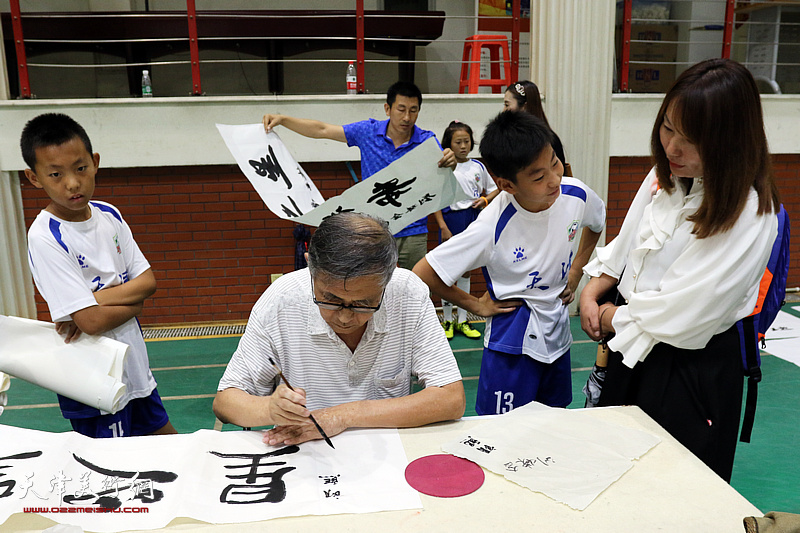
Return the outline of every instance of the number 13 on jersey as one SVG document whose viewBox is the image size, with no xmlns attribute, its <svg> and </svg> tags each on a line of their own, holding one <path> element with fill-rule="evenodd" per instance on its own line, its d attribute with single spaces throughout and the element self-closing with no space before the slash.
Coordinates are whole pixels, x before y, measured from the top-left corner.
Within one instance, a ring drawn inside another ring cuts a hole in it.
<svg viewBox="0 0 800 533">
<path fill-rule="evenodd" d="M 513 403 L 514 399 L 514 392 L 506 392 L 499 390 L 494 392 L 496 399 L 496 414 L 502 414 L 510 411 L 514 409 Z"/>
</svg>

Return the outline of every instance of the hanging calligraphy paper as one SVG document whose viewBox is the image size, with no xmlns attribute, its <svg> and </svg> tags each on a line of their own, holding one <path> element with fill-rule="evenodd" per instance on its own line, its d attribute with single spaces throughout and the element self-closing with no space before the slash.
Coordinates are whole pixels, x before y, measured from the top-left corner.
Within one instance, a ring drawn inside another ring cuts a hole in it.
<svg viewBox="0 0 800 533">
<path fill-rule="evenodd" d="M 392 233 L 397 233 L 410 223 L 427 216 L 457 201 L 468 198 L 450 169 L 437 167 L 443 153 L 434 138 L 430 138 L 385 168 L 333 198 L 324 201 L 317 189 L 274 131 L 266 134 L 262 124 L 244 125 L 216 125 L 240 168 L 255 188 L 269 209 L 278 217 L 317 227 L 325 217 L 341 212 L 360 212 L 377 216 L 386 220 Z"/>
<path fill-rule="evenodd" d="M 340 195 L 330 199 L 311 212 L 298 219 L 302 222 L 317 227 L 324 217 L 344 211 L 356 211 L 380 217 L 387 221 L 391 232 L 395 234 L 414 221 L 427 216 L 457 201 L 467 198 L 450 168 L 438 168 L 437 164 L 442 156 L 442 152 L 434 138 L 429 139 L 369 178 L 350 188 Z"/>
<path fill-rule="evenodd" d="M 638 458 L 660 442 L 659 438 L 646 432 L 595 419 L 579 410 L 551 408 L 534 402 L 488 420 L 465 435 L 442 446 L 443 451 L 468 459 L 520 485 L 544 494 L 577 510 L 583 510 L 603 491 L 633 466 L 632 460 Z"/>
<path fill-rule="evenodd" d="M 75 433 L 48 433 L 0 425 L 0 527 L 13 513 L 35 512 L 58 522 L 78 525 L 89 531 L 103 532 L 162 528 L 178 516 L 214 523 L 240 523 L 290 516 L 358 513 L 421 508 L 419 494 L 408 486 L 403 475 L 408 462 L 396 429 L 349 430 L 335 437 L 337 450 L 332 450 L 322 441 L 310 441 L 297 446 L 265 446 L 260 431 L 223 432 L 204 430 L 189 434 L 108 439 L 91 439 Z"/>
<path fill-rule="evenodd" d="M 266 133 L 262 124 L 238 125 L 215 124 L 240 168 L 270 210 L 279 217 L 285 219 L 293 219 L 312 210 L 324 202 L 322 195 L 302 168 L 294 159 L 276 132 Z"/>
</svg>

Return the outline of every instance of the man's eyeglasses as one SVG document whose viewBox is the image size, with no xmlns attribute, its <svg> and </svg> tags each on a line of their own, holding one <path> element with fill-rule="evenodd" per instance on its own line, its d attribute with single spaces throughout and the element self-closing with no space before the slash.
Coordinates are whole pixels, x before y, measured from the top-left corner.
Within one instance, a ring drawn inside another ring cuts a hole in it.
<svg viewBox="0 0 800 533">
<path fill-rule="evenodd" d="M 382 293 L 380 301 L 377 306 L 368 306 L 352 305 L 338 304 L 330 302 L 326 302 L 317 300 L 314 294 L 314 283 L 312 277 L 311 281 L 312 287 L 312 297 L 313 303 L 317 305 L 319 308 L 331 311 L 340 311 L 344 309 L 347 309 L 355 313 L 370 314 L 377 312 L 381 307 L 385 291 L 385 287 Z"/>
</svg>

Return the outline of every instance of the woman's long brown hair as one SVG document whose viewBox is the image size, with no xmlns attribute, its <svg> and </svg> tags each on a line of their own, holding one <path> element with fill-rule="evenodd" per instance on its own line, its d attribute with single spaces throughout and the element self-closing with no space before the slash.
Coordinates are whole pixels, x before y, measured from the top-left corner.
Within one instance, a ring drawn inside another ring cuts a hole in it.
<svg viewBox="0 0 800 533">
<path fill-rule="evenodd" d="M 749 71 L 739 63 L 728 59 L 711 59 L 699 63 L 686 70 L 676 81 L 665 97 L 657 116 L 651 136 L 651 148 L 660 187 L 671 193 L 676 184 L 671 174 L 668 160 L 660 139 L 660 130 L 667 110 L 672 106 L 673 127 L 697 147 L 703 166 L 704 199 L 696 212 L 687 219 L 695 223 L 693 232 L 699 238 L 705 238 L 728 230 L 733 226 L 745 207 L 750 187 L 755 189 L 759 196 L 758 214 L 776 212 L 780 203 L 778 191 L 775 183 L 764 129 L 761 102 L 755 81 Z"/>
</svg>

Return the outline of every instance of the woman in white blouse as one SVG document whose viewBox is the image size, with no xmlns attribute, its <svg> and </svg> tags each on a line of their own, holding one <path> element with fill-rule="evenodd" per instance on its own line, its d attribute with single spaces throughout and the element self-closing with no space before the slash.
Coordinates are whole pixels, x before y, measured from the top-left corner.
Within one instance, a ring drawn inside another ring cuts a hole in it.
<svg viewBox="0 0 800 533">
<path fill-rule="evenodd" d="M 636 194 L 617 238 L 597 252 L 597 258 L 583 269 L 592 278 L 580 296 L 582 328 L 596 341 L 613 332 L 614 336 L 608 343 L 611 353 L 599 405 L 637 404 L 724 479 L 730 480 L 739 424 L 744 380 L 736 322 L 753 312 L 759 284 L 777 233 L 778 192 L 773 180 L 758 91 L 749 71 L 733 60 L 711 59 L 686 69 L 664 98 L 652 131 L 651 150 L 656 163 Z M 619 306 L 597 302 L 616 285 L 625 303 Z"/>
</svg>

